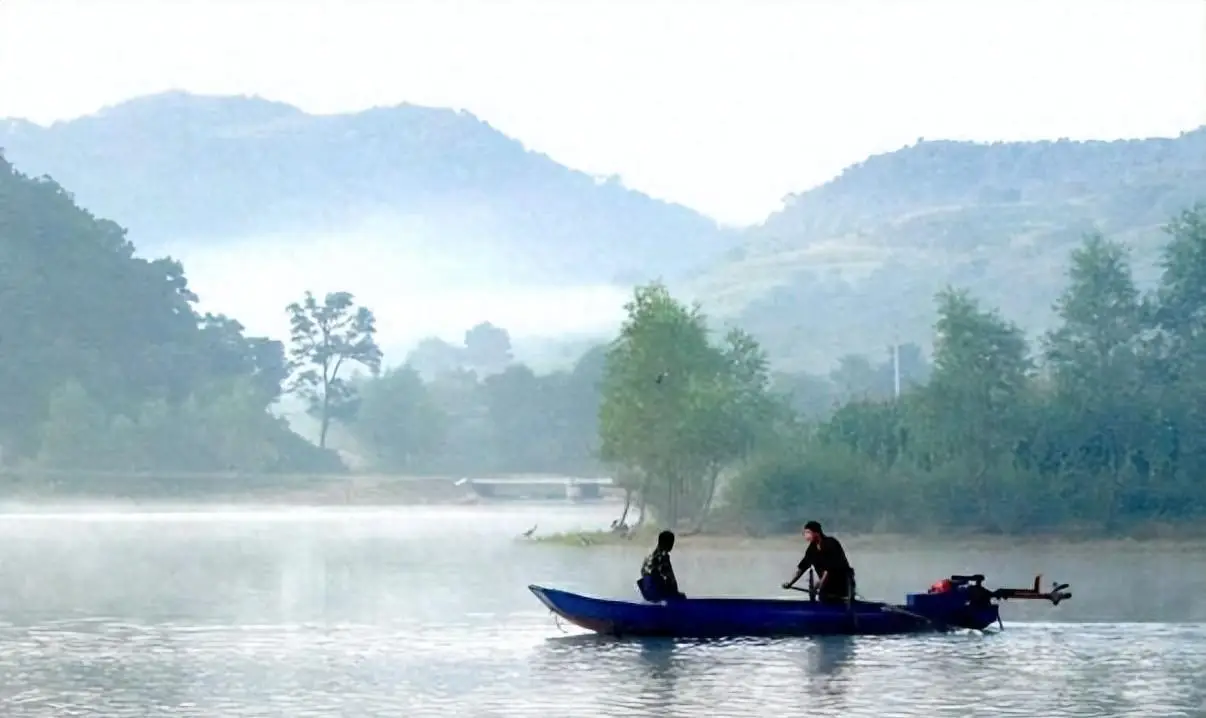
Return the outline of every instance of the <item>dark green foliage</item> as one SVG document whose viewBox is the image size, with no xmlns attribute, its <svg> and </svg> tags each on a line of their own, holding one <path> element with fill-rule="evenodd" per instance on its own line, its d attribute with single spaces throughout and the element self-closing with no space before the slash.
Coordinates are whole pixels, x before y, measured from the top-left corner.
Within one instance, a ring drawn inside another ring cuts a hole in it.
<svg viewBox="0 0 1206 718">
<path fill-rule="evenodd" d="M 928 384 L 911 389 L 899 400 L 872 400 L 846 404 L 802 439 L 797 450 L 753 461 L 732 486 L 733 507 L 773 522 L 798 520 L 825 510 L 859 528 L 886 527 L 907 530 L 919 524 L 996 531 L 1084 527 L 1113 530 L 1144 523 L 1196 521 L 1206 515 L 1206 301 L 1206 207 L 1182 214 L 1168 226 L 1170 239 L 1162 254 L 1164 272 L 1158 288 L 1145 297 L 1136 287 L 1125 247 L 1092 234 L 1072 253 L 1066 289 L 1054 306 L 1060 323 L 1043 338 L 1042 351 L 1034 358 L 1019 328 L 959 290 L 939 294 L 933 372 Z"/>
<path fill-rule="evenodd" d="M 227 317 L 197 314 L 181 265 L 168 258 L 148 260 L 136 256 L 121 227 L 107 220 L 99 220 L 74 204 L 71 195 L 52 180 L 26 178 L 0 157 L 0 443 L 3 465 L 30 463 L 44 469 L 182 471 L 289 471 L 337 469 L 335 457 L 303 443 L 267 409 L 278 398 L 287 369 L 281 343 L 244 335 L 242 326 Z"/>
<path fill-rule="evenodd" d="M 850 354 L 840 357 L 836 367 L 826 376 L 819 376 L 804 372 L 779 372 L 774 375 L 772 385 L 775 392 L 785 396 L 793 409 L 805 419 L 823 419 L 840 406 L 849 401 L 886 399 L 895 395 L 898 370 L 900 390 L 904 391 L 925 384 L 930 378 L 932 367 L 918 345 L 910 343 L 897 347 L 895 359 L 891 347 L 884 350 L 885 358 L 877 364 L 865 356 Z"/>
<path fill-rule="evenodd" d="M 858 452 L 841 444 L 812 441 L 801 436 L 800 443 L 784 451 L 760 454 L 746 466 L 725 494 L 727 512 L 736 514 L 746 531 L 757 534 L 797 531 L 805 517 L 823 517 L 826 525 L 836 526 L 865 525 L 866 518 L 878 516 L 882 511 L 905 509 L 910 502 L 891 501 L 892 494 L 881 467 Z M 866 497 L 858 501 L 851 501 L 851 495 Z"/>
<path fill-rule="evenodd" d="M 362 382 L 356 391 L 361 397 L 360 409 L 349 424 L 355 437 L 369 454 L 373 465 L 383 470 L 416 473 L 430 467 L 433 458 L 439 454 L 449 418 L 441 409 L 417 372 L 409 366 L 387 370 L 379 377 Z"/>
<path fill-rule="evenodd" d="M 571 370 L 537 376 L 525 365 L 513 364 L 496 373 L 481 374 L 455 365 L 436 372 L 427 383 L 410 364 L 385 372 L 381 377 L 362 380 L 355 389 L 362 402 L 354 418 L 344 421 L 355 445 L 348 448 L 365 456 L 376 471 L 471 476 L 534 473 L 574 475 L 599 473 L 603 470 L 597 459 L 599 387 L 603 369 L 603 347 L 588 351 Z M 438 340 L 428 340 L 420 346 L 430 346 Z"/>
</svg>

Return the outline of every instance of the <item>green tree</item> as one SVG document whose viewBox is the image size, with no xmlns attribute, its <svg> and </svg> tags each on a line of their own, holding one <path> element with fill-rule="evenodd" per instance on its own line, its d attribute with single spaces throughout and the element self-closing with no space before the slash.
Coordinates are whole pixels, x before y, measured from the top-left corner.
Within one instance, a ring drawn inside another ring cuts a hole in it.
<svg viewBox="0 0 1206 718">
<path fill-rule="evenodd" d="M 594 475 L 602 468 L 597 456 L 599 391 L 606 361 L 607 346 L 597 346 L 584 353 L 571 369 L 538 374 L 522 364 L 512 364 L 504 370 L 481 379 L 475 372 L 465 369 L 440 371 L 427 382 L 410 366 L 356 382 L 361 404 L 355 418 L 347 425 L 358 446 L 373 457 L 377 467 L 423 473 L 471 475 L 492 475 L 522 473 L 556 473 L 566 475 Z"/>
<path fill-rule="evenodd" d="M 934 355 L 934 369 L 921 408 L 924 414 L 924 462 L 930 470 L 943 470 L 942 492 L 948 496 L 957 511 L 977 518 L 987 526 L 1001 526 L 1013 520 L 1008 514 L 1016 505 L 1013 496 L 1023 487 L 1006 485 L 996 478 L 1009 472 L 1015 447 L 1028 436 L 1026 408 L 1032 364 L 1023 331 L 994 311 L 986 311 L 965 291 L 947 290 L 939 294 Z"/>
<path fill-rule="evenodd" d="M 271 472 L 277 468 L 281 460 L 280 450 L 275 439 L 284 428 L 282 420 L 264 411 L 265 397 L 255 377 L 249 376 L 235 380 L 217 381 L 199 389 L 177 410 L 177 422 L 189 427 L 193 435 L 201 438 L 206 451 L 200 459 L 202 467 L 228 471 L 255 472 Z"/>
<path fill-rule="evenodd" d="M 283 342 L 261 337 L 245 337 L 243 324 L 226 316 L 207 314 L 200 317 L 198 324 L 199 337 L 198 342 L 203 350 L 199 357 L 204 363 L 203 370 L 206 376 L 235 379 L 247 376 L 252 380 L 256 394 L 265 402 L 265 406 L 274 402 L 280 397 L 283 384 L 288 380 L 290 371 Z"/>
<path fill-rule="evenodd" d="M 687 307 L 674 300 L 663 285 L 654 284 L 638 288 L 625 308 L 628 316 L 608 353 L 600 410 L 600 456 L 606 461 L 624 467 L 641 476 L 640 494 L 669 525 L 675 525 L 681 514 L 679 505 L 688 481 L 698 481 L 700 477 L 691 475 L 684 452 L 683 430 L 690 418 L 687 411 L 692 376 L 706 376 L 714 371 L 718 359 L 708 343 L 706 322 L 698 306 Z"/>
<path fill-rule="evenodd" d="M 116 223 L 96 218 L 75 204 L 70 193 L 48 178 L 27 178 L 0 157 L 0 374 L 0 440 L 6 463 L 29 461 L 74 472 L 98 470 L 214 470 L 230 463 L 262 467 L 305 466 L 334 468 L 331 456 L 302 441 L 272 417 L 267 408 L 279 396 L 285 371 L 283 345 L 270 339 L 246 336 L 240 323 L 227 317 L 198 313 L 181 264 L 169 258 L 141 259 Z M 258 445 L 272 461 L 250 461 L 245 451 L 220 446 L 236 439 Z M 195 421 L 190 405 L 224 406 L 235 402 L 208 423 Z M 211 428 L 226 425 L 239 434 L 237 438 Z"/>
<path fill-rule="evenodd" d="M 866 398 L 879 393 L 879 377 L 876 369 L 868 358 L 862 355 L 848 354 L 839 358 L 838 366 L 830 373 L 830 379 L 838 388 L 844 399 Z"/>
<path fill-rule="evenodd" d="M 1044 353 L 1054 392 L 1042 431 L 1049 437 L 1055 437 L 1060 447 L 1076 447 L 1071 451 L 1058 451 L 1059 467 L 1053 471 L 1049 483 L 1060 482 L 1058 488 L 1075 498 L 1070 513 L 1102 516 L 1111 527 L 1126 498 L 1126 486 L 1135 487 L 1142 481 L 1132 461 L 1147 439 L 1148 398 L 1143 379 L 1144 347 L 1144 306 L 1131 271 L 1126 247 L 1093 234 L 1072 255 L 1068 273 L 1069 285 L 1055 305 L 1062 324 L 1046 335 Z"/>
<path fill-rule="evenodd" d="M 640 494 L 671 527 L 684 518 L 702 519 L 711 503 L 717 476 L 726 464 L 738 460 L 752 443 L 754 432 L 749 423 L 764 409 L 763 398 L 769 382 L 764 355 L 750 337 L 741 332 L 730 332 L 722 349 L 709 344 L 706 320 L 698 306 L 688 307 L 674 300 L 664 286 L 657 283 L 638 288 L 626 308 L 628 316 L 608 353 L 600 406 L 600 456 L 625 472 L 641 477 Z"/>
<path fill-rule="evenodd" d="M 598 345 L 587 350 L 576 362 L 566 378 L 564 389 L 560 396 L 561 410 L 561 422 L 564 428 L 562 442 L 568 454 L 592 471 L 598 471 L 600 393 L 607 362 L 607 345 Z"/>
<path fill-rule="evenodd" d="M 1087 238 L 1083 246 L 1072 253 L 1068 273 L 1069 285 L 1056 303 L 1056 311 L 1063 324 L 1047 334 L 1045 344 L 1045 357 L 1060 388 L 1080 396 L 1099 393 L 1101 387 L 1135 389 L 1138 346 L 1143 319 L 1143 308 L 1138 290 L 1135 286 L 1126 247 L 1094 234 Z"/>
<path fill-rule="evenodd" d="M 481 384 L 482 395 L 491 428 L 493 452 L 500 472 L 534 471 L 539 472 L 557 471 L 562 458 L 559 446 L 559 415 L 558 396 L 564 389 L 557 375 L 539 377 L 525 365 L 512 365 L 499 373 L 487 376 Z"/>
<path fill-rule="evenodd" d="M 714 372 L 696 377 L 689 395 L 689 404 L 692 420 L 685 428 L 688 454 L 697 465 L 692 470 L 703 475 L 702 494 L 691 504 L 700 506 L 695 516 L 695 530 L 701 530 L 711 510 L 721 472 L 749 455 L 760 442 L 766 442 L 778 427 L 777 421 L 787 409 L 785 403 L 773 400 L 769 394 L 771 382 L 765 353 L 751 335 L 739 329 L 732 329 L 725 336 L 723 345 L 717 350 L 719 363 Z"/>
<path fill-rule="evenodd" d="M 1176 217 L 1166 228 L 1169 238 L 1163 252 L 1160 284 L 1153 301 L 1156 333 L 1154 352 L 1157 359 L 1150 362 L 1145 378 L 1150 385 L 1161 389 L 1154 424 L 1160 427 L 1152 454 L 1162 473 L 1159 490 L 1149 489 L 1147 504 L 1135 507 L 1147 512 L 1160 511 L 1170 516 L 1191 516 L 1206 511 L 1206 492 L 1200 478 L 1206 471 L 1206 204 L 1200 204 Z"/>
<path fill-rule="evenodd" d="M 911 507 L 907 497 L 884 491 L 883 470 L 857 451 L 839 443 L 829 443 L 800 433 L 776 449 L 755 454 L 736 476 L 726 493 L 727 511 L 736 515 L 736 523 L 753 535 L 798 530 L 801 522 L 811 517 L 824 517 L 825 522 L 834 526 L 872 528 L 883 511 L 900 518 Z"/>
<path fill-rule="evenodd" d="M 838 402 L 838 390 L 832 381 L 825 377 L 803 372 L 776 372 L 772 378 L 772 391 L 785 399 L 790 407 L 800 416 L 816 420 L 822 419 L 832 413 Z"/>
<path fill-rule="evenodd" d="M 498 327 L 489 322 L 482 322 L 466 331 L 464 337 L 464 356 L 468 366 L 483 376 L 503 371 L 513 360 L 510 336 L 506 330 Z"/>
<path fill-rule="evenodd" d="M 594 473 L 598 467 L 595 454 L 599 398 L 597 385 L 600 366 L 594 363 L 598 355 L 583 356 L 571 371 L 557 371 L 539 376 L 523 364 L 513 364 L 501 372 L 487 377 L 481 383 L 481 390 L 491 428 L 497 472 L 536 472 L 578 475 Z"/>
<path fill-rule="evenodd" d="M 437 337 L 429 337 L 420 341 L 408 354 L 405 361 L 406 365 L 413 367 L 423 379 L 429 381 L 445 373 L 457 371 L 463 368 L 465 361 L 465 348 L 455 346 Z"/>
<path fill-rule="evenodd" d="M 420 470 L 428 465 L 441 448 L 448 419 L 434 403 L 430 393 L 417 372 L 409 365 L 385 371 L 379 378 L 366 382 L 361 391 L 361 406 L 350 428 L 357 441 L 371 452 L 374 465 L 386 470 L 411 472 Z"/>
<path fill-rule="evenodd" d="M 434 472 L 468 475 L 481 475 L 491 473 L 495 459 L 490 455 L 494 444 L 489 412 L 476 373 L 466 370 L 444 371 L 426 385 L 433 404 L 446 419 L 441 450 L 429 466 Z"/>
<path fill-rule="evenodd" d="M 69 381 L 52 393 L 49 399 L 48 415 L 41 430 L 41 443 L 37 459 L 40 465 L 56 469 L 87 469 L 106 468 L 111 462 L 106 454 L 109 422 L 102 407 L 93 400 L 79 382 Z"/>
<path fill-rule="evenodd" d="M 1165 246 L 1161 260 L 1163 272 L 1158 293 L 1158 322 L 1173 341 L 1178 360 L 1206 362 L 1206 352 L 1202 352 L 1200 342 L 1206 342 L 1206 202 L 1180 214 L 1165 228 L 1171 239 Z"/>
<path fill-rule="evenodd" d="M 345 292 L 328 293 L 321 304 L 311 292 L 307 292 L 301 302 L 290 304 L 287 308 L 290 320 L 290 357 L 294 371 L 291 390 L 307 402 L 307 411 L 320 422 L 319 446 L 325 448 L 331 420 L 350 421 L 358 408 L 358 399 L 354 387 L 340 372 L 347 365 L 358 364 L 368 369 L 374 377 L 380 371 L 382 353 L 375 341 L 376 328 L 374 315 L 368 308 L 356 305 L 352 294 Z"/>
</svg>

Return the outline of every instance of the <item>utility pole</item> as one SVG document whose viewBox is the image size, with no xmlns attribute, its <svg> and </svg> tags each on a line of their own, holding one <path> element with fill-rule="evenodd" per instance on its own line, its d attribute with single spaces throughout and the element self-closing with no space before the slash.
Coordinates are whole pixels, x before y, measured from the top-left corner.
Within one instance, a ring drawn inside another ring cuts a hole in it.
<svg viewBox="0 0 1206 718">
<path fill-rule="evenodd" d="M 896 398 L 901 398 L 901 344 L 892 344 L 892 387 L 896 392 Z"/>
<path fill-rule="evenodd" d="M 899 354 L 899 341 L 895 339 L 891 348 L 893 371 L 894 393 L 894 398 L 899 399 L 901 392 L 901 380 Z"/>
</svg>

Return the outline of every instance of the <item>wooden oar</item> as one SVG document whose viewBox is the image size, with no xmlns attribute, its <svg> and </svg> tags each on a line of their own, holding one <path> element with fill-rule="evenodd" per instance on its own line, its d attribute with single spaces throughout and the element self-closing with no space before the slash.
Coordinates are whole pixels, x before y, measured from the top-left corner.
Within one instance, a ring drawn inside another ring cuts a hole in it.
<svg viewBox="0 0 1206 718">
<path fill-rule="evenodd" d="M 806 589 L 792 585 L 787 587 L 788 589 L 808 593 L 811 601 L 816 601 L 817 597 L 817 589 L 814 584 L 815 573 L 811 567 L 808 571 L 808 588 Z"/>
<path fill-rule="evenodd" d="M 809 582 L 809 587 L 806 589 L 795 586 L 789 586 L 788 589 L 808 593 L 811 599 L 815 601 L 819 593 L 819 587 L 814 583 L 815 573 L 810 569 L 808 574 Z M 851 595 L 849 598 L 850 601 L 857 600 L 867 603 L 861 596 L 855 595 Z"/>
<path fill-rule="evenodd" d="M 797 591 L 809 594 L 811 600 L 815 600 L 816 596 L 815 591 L 811 588 L 803 588 L 796 586 L 790 586 L 789 590 Z"/>
</svg>

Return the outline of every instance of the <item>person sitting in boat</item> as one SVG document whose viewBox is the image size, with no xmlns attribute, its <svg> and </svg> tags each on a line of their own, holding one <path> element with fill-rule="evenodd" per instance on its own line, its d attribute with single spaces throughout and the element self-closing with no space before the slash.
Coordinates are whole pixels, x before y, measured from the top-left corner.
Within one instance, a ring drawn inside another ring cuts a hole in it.
<svg viewBox="0 0 1206 718">
<path fill-rule="evenodd" d="M 686 598 L 679 590 L 670 557 L 676 538 L 672 531 L 665 530 L 659 533 L 656 547 L 643 563 L 637 586 L 643 598 L 651 603 Z"/>
<path fill-rule="evenodd" d="M 783 584 L 783 589 L 790 589 L 811 568 L 819 577 L 819 582 L 816 588 L 820 601 L 830 603 L 845 602 L 853 598 L 855 593 L 854 571 L 849 562 L 842 546 L 837 539 L 824 533 L 819 522 L 810 520 L 804 526 L 802 533 L 808 543 L 805 555 L 799 563 L 795 574 L 790 581 Z"/>
</svg>

